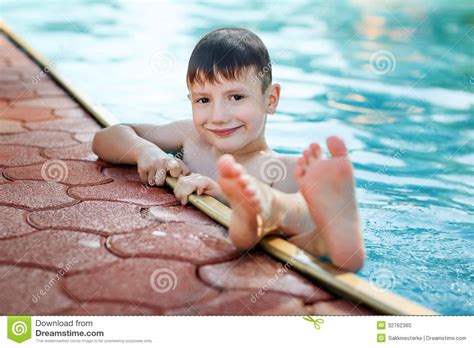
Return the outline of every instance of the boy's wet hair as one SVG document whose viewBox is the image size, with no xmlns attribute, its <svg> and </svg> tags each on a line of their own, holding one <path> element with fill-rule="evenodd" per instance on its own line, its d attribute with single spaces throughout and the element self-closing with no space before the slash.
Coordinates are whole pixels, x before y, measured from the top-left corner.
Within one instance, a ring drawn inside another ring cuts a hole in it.
<svg viewBox="0 0 474 348">
<path fill-rule="evenodd" d="M 228 80 L 234 80 L 241 76 L 248 68 L 253 68 L 254 76 L 252 76 L 252 83 L 262 82 L 262 94 L 272 82 L 272 73 L 270 57 L 266 47 L 259 37 L 251 31 L 240 28 L 221 28 L 213 31 L 207 34 L 198 42 L 191 55 L 188 66 L 187 77 L 187 82 L 190 87 L 196 83 L 201 84 L 208 82 L 212 83 L 219 82 L 218 75 L 222 76 Z"/>
</svg>

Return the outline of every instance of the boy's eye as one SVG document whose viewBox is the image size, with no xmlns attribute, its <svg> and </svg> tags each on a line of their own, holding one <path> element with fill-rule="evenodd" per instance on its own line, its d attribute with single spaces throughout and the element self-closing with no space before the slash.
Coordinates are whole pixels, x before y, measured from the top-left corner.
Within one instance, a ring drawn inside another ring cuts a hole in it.
<svg viewBox="0 0 474 348">
<path fill-rule="evenodd" d="M 237 101 L 242 99 L 244 97 L 240 95 L 234 95 L 230 98 L 233 98 Z"/>
<path fill-rule="evenodd" d="M 209 102 L 209 99 L 207 98 L 201 98 L 197 100 L 197 103 L 203 103 L 201 104 Z"/>
</svg>

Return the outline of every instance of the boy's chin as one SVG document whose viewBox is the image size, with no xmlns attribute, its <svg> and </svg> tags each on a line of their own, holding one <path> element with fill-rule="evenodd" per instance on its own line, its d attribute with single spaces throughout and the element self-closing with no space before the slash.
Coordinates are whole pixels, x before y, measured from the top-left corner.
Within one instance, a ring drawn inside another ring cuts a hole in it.
<svg viewBox="0 0 474 348">
<path fill-rule="evenodd" d="M 218 141 L 213 143 L 214 148 L 220 152 L 225 153 L 232 154 L 239 151 L 242 147 L 242 145 L 240 144 L 236 144 L 235 142 L 227 141 Z"/>
</svg>

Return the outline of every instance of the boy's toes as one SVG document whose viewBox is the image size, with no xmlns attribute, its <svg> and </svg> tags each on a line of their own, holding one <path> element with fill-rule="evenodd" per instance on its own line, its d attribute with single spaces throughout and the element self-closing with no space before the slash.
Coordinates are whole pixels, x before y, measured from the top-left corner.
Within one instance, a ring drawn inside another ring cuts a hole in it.
<svg viewBox="0 0 474 348">
<path fill-rule="evenodd" d="M 304 159 L 305 158 L 302 157 L 298 158 L 296 164 L 297 162 L 295 174 L 298 177 L 302 177 L 305 173 L 305 168 L 306 164 Z"/>
<path fill-rule="evenodd" d="M 312 155 L 309 149 L 307 149 L 303 151 L 303 159 L 305 164 L 309 164 L 309 161 Z"/>
<path fill-rule="evenodd" d="M 251 183 L 250 177 L 246 174 L 239 176 L 237 180 L 237 181 L 242 188 L 249 186 Z"/>
<path fill-rule="evenodd" d="M 311 143 L 313 144 L 310 144 L 309 150 L 312 156 L 316 159 L 320 159 L 322 156 L 322 151 L 320 145 L 316 143 Z"/>
<path fill-rule="evenodd" d="M 347 149 L 344 143 L 339 137 L 335 136 L 332 136 L 327 139 L 327 145 L 330 152 L 333 157 L 347 156 Z"/>
<path fill-rule="evenodd" d="M 223 177 L 233 177 L 237 175 L 240 173 L 236 165 L 238 165 L 237 164 L 232 156 L 228 154 L 225 154 L 219 158 L 218 163 L 219 174 Z"/>
</svg>

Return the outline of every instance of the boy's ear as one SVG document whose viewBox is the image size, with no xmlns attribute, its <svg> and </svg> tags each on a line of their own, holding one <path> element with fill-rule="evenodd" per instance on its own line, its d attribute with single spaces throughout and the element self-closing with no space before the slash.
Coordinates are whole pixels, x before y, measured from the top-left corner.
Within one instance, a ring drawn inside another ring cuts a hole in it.
<svg viewBox="0 0 474 348">
<path fill-rule="evenodd" d="M 280 96 L 281 86 L 278 84 L 272 84 L 269 88 L 268 94 L 267 113 L 271 114 L 275 113 L 277 108 Z"/>
</svg>

